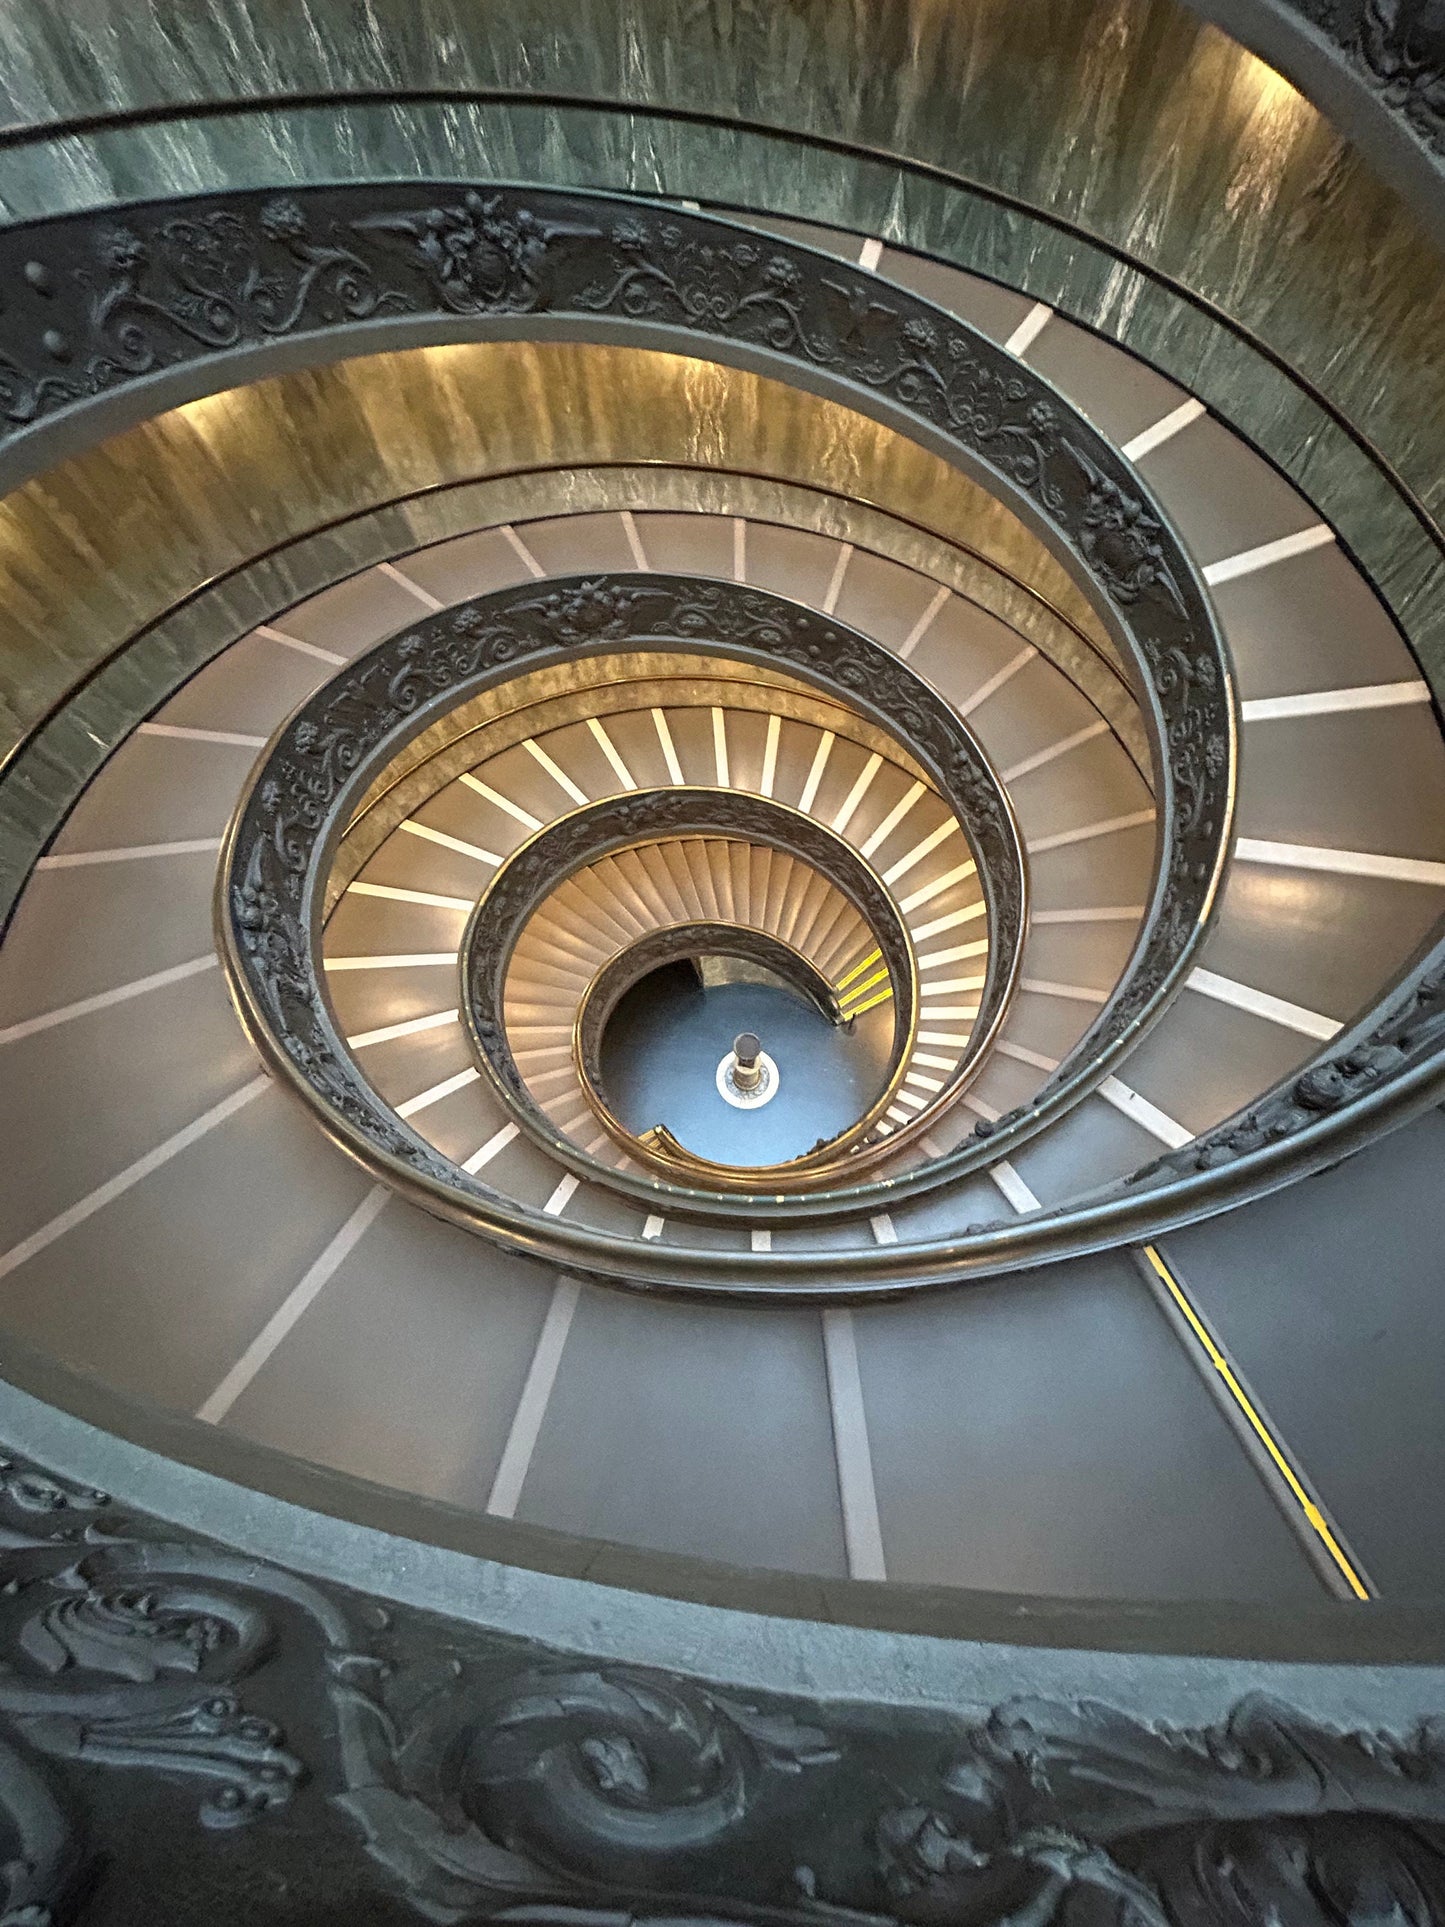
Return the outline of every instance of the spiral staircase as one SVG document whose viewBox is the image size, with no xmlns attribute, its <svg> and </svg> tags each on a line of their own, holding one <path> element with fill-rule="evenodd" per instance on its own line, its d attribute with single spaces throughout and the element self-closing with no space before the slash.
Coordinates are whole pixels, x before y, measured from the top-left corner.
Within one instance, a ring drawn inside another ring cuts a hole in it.
<svg viewBox="0 0 1445 1927">
<path fill-rule="evenodd" d="M 614 0 L 582 29 L 547 0 L 497 19 L 464 7 L 81 9 L 25 1 L 2 49 L 1 423 L 0 1185 L 0 1922 L 655 1921 L 1089 1927 L 1445 1922 L 1445 1208 L 1445 758 L 1440 519 L 1440 29 L 1426 9 L 1173 5 L 715 9 Z"/>
</svg>

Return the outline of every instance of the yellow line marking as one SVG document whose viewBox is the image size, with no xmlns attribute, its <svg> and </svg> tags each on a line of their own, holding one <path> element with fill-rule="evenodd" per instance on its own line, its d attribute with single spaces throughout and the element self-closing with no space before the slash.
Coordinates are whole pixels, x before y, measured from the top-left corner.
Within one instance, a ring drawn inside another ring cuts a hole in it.
<svg viewBox="0 0 1445 1927">
<path fill-rule="evenodd" d="M 840 992 L 849 984 L 881 959 L 881 949 L 875 948 L 839 980 L 834 987 L 835 991 Z"/>
<path fill-rule="evenodd" d="M 1358 1599 L 1367 1601 L 1373 1596 L 1353 1568 L 1316 1504 L 1311 1501 L 1281 1448 L 1247 1396 L 1226 1359 L 1222 1355 L 1175 1279 L 1152 1244 L 1143 1246 L 1144 1256 L 1172 1297 L 1212 1364 L 1222 1377 L 1230 1393 L 1273 1462 L 1301 1510 Z"/>
<path fill-rule="evenodd" d="M 849 1018 L 855 1017 L 889 1000 L 894 994 L 891 984 L 890 987 L 848 1011 L 844 1014 Z"/>
<path fill-rule="evenodd" d="M 852 987 L 840 1001 L 841 1005 L 845 1006 L 853 999 L 872 989 L 876 986 L 889 980 L 889 972 L 886 966 Z"/>
</svg>

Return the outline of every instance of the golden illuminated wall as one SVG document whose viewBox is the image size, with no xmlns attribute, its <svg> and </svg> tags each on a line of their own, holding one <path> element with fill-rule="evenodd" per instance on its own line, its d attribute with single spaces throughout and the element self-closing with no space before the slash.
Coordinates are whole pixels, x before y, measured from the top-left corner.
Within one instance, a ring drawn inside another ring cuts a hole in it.
<svg viewBox="0 0 1445 1927">
<path fill-rule="evenodd" d="M 776 485 L 803 485 L 884 509 L 988 556 L 1038 590 L 1106 646 L 1101 628 L 1073 581 L 1009 511 L 945 463 L 895 432 L 827 400 L 748 373 L 684 357 L 611 348 L 514 343 L 421 349 L 355 360 L 234 389 L 169 411 L 61 465 L 0 501 L 0 700 L 10 741 L 76 678 L 186 595 L 259 554 L 381 503 L 477 477 L 618 463 L 637 467 L 631 478 L 532 476 L 510 479 L 495 493 L 493 520 L 596 506 L 691 507 L 795 518 Z M 937 560 L 923 532 L 903 559 L 927 565 Z M 670 476 L 650 482 L 646 464 L 669 464 Z M 687 463 L 715 472 L 712 478 L 677 475 Z M 734 469 L 755 480 L 720 479 Z"/>
</svg>

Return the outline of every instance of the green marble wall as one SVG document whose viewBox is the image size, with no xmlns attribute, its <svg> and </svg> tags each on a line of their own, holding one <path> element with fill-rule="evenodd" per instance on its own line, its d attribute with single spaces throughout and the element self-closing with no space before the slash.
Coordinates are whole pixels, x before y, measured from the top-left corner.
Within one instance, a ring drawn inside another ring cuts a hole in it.
<svg viewBox="0 0 1445 1927">
<path fill-rule="evenodd" d="M 0 928 L 34 861 L 81 790 L 109 754 L 157 704 L 232 641 L 296 602 L 355 572 L 426 545 L 505 520 L 630 506 L 747 514 L 849 539 L 926 572 L 1016 628 L 1089 693 L 1147 775 L 1150 756 L 1140 717 L 1122 684 L 1075 626 L 994 563 L 877 509 L 783 481 L 649 465 L 518 473 L 430 489 L 316 530 L 222 575 L 173 606 L 107 658 L 46 724 L 30 733 L 0 768 Z"/>
<path fill-rule="evenodd" d="M 676 112 L 848 144 L 879 157 L 916 163 L 1066 222 L 1188 287 L 1301 368 L 1438 502 L 1442 297 L 1437 259 L 1410 214 L 1307 103 L 1246 51 L 1169 0 L 641 0 L 370 0 L 364 8 L 317 0 L 10 0 L 0 56 L 0 114 L 14 129 L 201 103 L 430 90 L 449 98 L 429 125 L 409 110 L 339 115 L 329 131 L 291 121 L 151 129 L 144 150 L 173 193 L 198 190 L 238 160 L 252 178 L 326 167 L 326 147 L 350 175 L 389 153 L 391 169 L 460 171 L 490 143 L 463 99 L 469 93 L 528 94 Z M 543 113 L 519 136 L 529 176 L 568 181 L 581 157 L 681 193 L 791 211 L 930 246 L 918 229 L 940 219 L 885 172 L 862 184 L 820 150 L 790 142 L 768 159 L 711 136 L 712 165 L 692 160 L 682 181 L 675 131 L 625 116 L 603 136 Z M 103 193 L 134 165 L 112 138 L 88 134 L 38 153 L 28 193 L 18 149 L 6 160 L 16 209 L 55 192 Z M 1135 300 L 1126 277 L 1099 298 L 1121 317 Z"/>
<path fill-rule="evenodd" d="M 720 476 L 692 497 L 728 512 L 787 513 L 774 484 L 804 484 L 921 524 L 907 560 L 930 568 L 946 545 L 966 545 L 1031 587 L 1108 656 L 1113 644 L 1072 578 L 1000 501 L 912 441 L 836 403 L 746 372 L 671 354 L 559 344 L 494 343 L 422 349 L 365 357 L 237 388 L 179 407 L 104 442 L 0 499 L 0 745 L 8 747 L 82 676 L 201 587 L 265 552 L 381 503 L 481 476 L 611 462 L 685 464 L 760 477 L 746 487 Z M 564 511 L 597 488 L 556 476 L 510 484 L 491 519 Z M 621 505 L 663 506 L 644 473 Z M 1089 651 L 1079 643 L 1077 677 L 1089 686 Z M 543 488 L 550 507 L 529 507 Z"/>
<path fill-rule="evenodd" d="M 374 0 L 359 14 L 330 0 L 230 0 L 200 9 L 187 0 L 85 0 L 68 7 L 13 0 L 0 49 L 0 91 L 12 136 L 0 167 L 0 206 L 15 220 L 66 207 L 261 182 L 390 176 L 505 176 L 658 192 L 821 220 L 922 250 L 1025 290 L 1143 354 L 1252 439 L 1309 494 L 1382 590 L 1437 686 L 1445 685 L 1445 569 L 1439 547 L 1390 478 L 1439 511 L 1445 390 L 1442 278 L 1411 218 L 1299 96 L 1240 48 L 1165 0 L 892 0 L 882 8 L 851 0 L 593 0 L 585 11 L 533 0 L 500 9 L 472 0 Z M 13 586 L 4 693 L 11 732 L 117 640 L 114 628 L 78 625 L 49 595 L 74 596 L 75 573 L 49 566 L 56 541 L 30 520 L 37 560 L 7 539 L 0 557 Z M 257 108 L 268 95 L 432 90 L 441 98 Z M 1287 358 L 1374 444 L 1376 461 L 1265 350 Z M 574 105 L 465 96 L 496 91 L 571 94 Z M 237 105 L 195 118 L 187 105 Z M 90 512 L 84 489 L 66 514 Z"/>
<path fill-rule="evenodd" d="M 1122 19 L 1072 0 L 1067 7 L 1023 7 L 985 33 L 983 9 L 955 6 L 911 59 L 849 92 L 840 82 L 814 124 L 829 137 L 881 135 L 886 94 L 900 120 L 890 144 L 931 161 L 910 166 L 739 128 L 613 109 L 460 99 L 246 110 L 18 140 L 0 166 L 0 210 L 19 220 L 52 209 L 259 182 L 407 176 L 525 178 L 654 192 L 830 222 L 926 252 L 1026 291 L 1132 349 L 1187 387 L 1276 461 L 1318 506 L 1387 597 L 1431 676 L 1445 685 L 1445 565 L 1437 538 L 1401 497 L 1401 487 L 1440 516 L 1445 411 L 1445 299 L 1437 260 L 1405 214 L 1296 93 L 1222 36 L 1166 9 L 1127 5 Z M 223 18 L 129 9 L 120 23 L 92 0 L 80 40 L 118 63 L 106 82 L 74 72 L 73 50 L 52 82 L 58 112 L 244 94 L 214 33 Z M 309 34 L 261 9 L 267 53 L 236 40 L 254 89 L 375 81 L 366 53 L 324 52 L 316 15 Z M 489 16 L 463 11 L 450 31 L 456 58 L 440 80 L 424 45 L 383 9 L 374 12 L 376 45 L 395 43 L 397 85 L 510 85 L 518 78 L 489 40 Z M 817 31 L 816 60 L 795 75 L 801 95 L 785 105 L 755 72 L 739 97 L 747 114 L 804 126 L 801 98 L 859 55 L 828 38 L 823 0 L 810 0 L 773 26 L 780 36 Z M 692 87 L 669 0 L 647 0 L 658 38 L 636 54 L 628 97 L 719 104 L 722 83 Z M 26 116 L 42 101 L 49 28 L 27 13 L 0 58 Z M 734 64 L 761 56 L 764 6 L 744 25 L 726 8 L 710 10 L 696 32 L 725 40 Z M 537 86 L 551 70 L 581 87 L 573 38 L 541 35 Z M 1021 35 L 1030 26 L 1108 47 L 1072 67 L 1065 49 L 1032 48 Z M 997 139 L 981 144 L 978 116 L 946 108 L 939 91 L 965 51 L 972 62 L 950 98 L 982 107 Z M 149 18 L 163 21 L 168 83 L 133 58 Z M 609 61 L 605 6 L 595 48 L 599 94 L 623 85 Z M 1309 390 L 1312 383 L 1374 448 L 1374 460 Z M 1059 83 L 1046 133 L 1035 69 Z M 1010 72 L 1032 112 L 1005 112 Z M 949 153 L 985 186 L 943 176 Z M 1145 265 L 1129 265 L 1083 230 L 1089 228 Z M 1301 371 L 1305 386 L 1275 362 L 1277 354 Z"/>
</svg>

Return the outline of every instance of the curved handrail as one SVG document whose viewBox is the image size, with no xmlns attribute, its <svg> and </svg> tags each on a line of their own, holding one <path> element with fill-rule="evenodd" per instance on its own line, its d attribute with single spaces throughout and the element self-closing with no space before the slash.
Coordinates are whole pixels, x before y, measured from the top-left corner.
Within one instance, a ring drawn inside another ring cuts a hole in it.
<svg viewBox="0 0 1445 1927">
<path fill-rule="evenodd" d="M 619 1001 L 641 978 L 665 963 L 680 961 L 699 955 L 723 956 L 762 966 L 803 995 L 834 1025 L 845 1024 L 837 991 L 805 955 L 772 934 L 751 927 L 722 923 L 698 923 L 658 928 L 604 964 L 582 995 L 574 1031 L 573 1059 L 578 1078 L 597 1116 L 620 1146 L 635 1155 L 639 1144 L 659 1157 L 672 1175 L 681 1170 L 697 1180 L 727 1173 L 728 1168 L 687 1149 L 664 1124 L 652 1126 L 638 1136 L 622 1125 L 602 1092 L 601 1045 L 607 1022 Z M 902 1054 L 895 1049 L 889 1059 L 897 1058 L 886 1092 L 895 1091 Z M 869 1110 L 872 1116 L 881 1108 L 876 1102 Z"/>
<path fill-rule="evenodd" d="M 1200 1189 L 1191 1184 L 1186 1195 L 1171 1188 L 1141 1212 L 1138 1199 L 1129 1200 L 1127 1210 L 1108 1217 L 1115 1230 L 1106 1237 L 1097 1220 L 1077 1227 L 1066 1237 L 1058 1224 L 1049 1226 L 1047 1238 L 1037 1236 L 1025 1223 L 1013 1229 L 996 1256 L 991 1235 L 965 1236 L 951 1248 L 959 1271 L 988 1268 L 1001 1255 L 1011 1265 L 1039 1262 L 1072 1249 L 1086 1250 L 1160 1221 L 1167 1200 L 1175 1201 L 1171 1222 L 1184 1222 L 1287 1181 L 1298 1170 L 1317 1168 L 1433 1099 L 1441 1086 L 1439 1066 L 1427 1056 L 1386 1074 L 1364 1095 L 1334 1112 L 1316 1115 L 1296 1136 L 1276 1139 L 1225 1170 L 1199 1174 Z M 854 275 L 846 265 L 796 249 L 805 260 L 826 265 L 841 284 L 863 288 L 872 278 Z M 908 1256 L 920 1275 L 946 1276 L 926 1246 L 913 1246 Z M 12 231 L 28 245 L 70 225 L 68 219 L 58 224 L 34 223 Z M 77 217 L 81 229 L 93 237 L 104 231 L 97 222 L 114 220 L 115 214 Z M 830 1256 L 829 1271 L 838 1279 L 852 1269 L 849 1255 L 838 1251 Z M 790 1255 L 773 1261 L 775 1270 L 802 1273 L 805 1267 Z M 881 1263 L 900 1274 L 903 1258 L 884 1254 Z M 1416 977 L 1404 979 L 1398 997 L 1411 998 Z M 560 1247 L 538 1239 L 535 1247 L 565 1257 Z M 647 1254 L 633 1252 L 636 1271 L 645 1271 Z M 768 242 L 768 249 L 784 252 L 789 244 Z M 1377 1009 L 1398 1002 L 1387 997 Z M 1000 1154 L 1005 1145 L 999 1140 L 993 1149 Z M 216 385 L 208 374 L 201 384 Z M 619 1239 L 616 1257 L 626 1248 Z M 699 1254 L 699 1268 L 708 1268 Z"/>
<path fill-rule="evenodd" d="M 780 1164 L 735 1168 L 687 1153 L 672 1157 L 666 1140 L 651 1146 L 623 1130 L 606 1106 L 598 1106 L 603 1126 L 643 1164 L 675 1177 L 680 1166 L 695 1183 L 747 1191 L 820 1184 L 876 1125 L 894 1098 L 907 1066 L 917 1028 L 918 978 L 911 937 L 890 893 L 869 866 L 836 833 L 795 809 L 749 793 L 703 787 L 633 791 L 572 811 L 532 835 L 500 867 L 470 914 L 459 952 L 461 1007 L 476 1055 L 505 1104 L 554 1155 L 574 1168 L 597 1172 L 596 1163 L 552 1123 L 530 1092 L 511 1052 L 504 1009 L 514 950 L 531 919 L 560 884 L 601 857 L 657 841 L 693 835 L 719 836 L 767 845 L 799 857 L 832 884 L 859 914 L 880 950 L 895 996 L 894 1034 L 885 1084 L 863 1115 L 824 1145 Z M 657 1188 L 637 1186 L 626 1175 L 603 1166 L 606 1181 L 654 1197 Z"/>
<path fill-rule="evenodd" d="M 694 577 L 630 576 L 580 578 L 547 587 L 531 583 L 482 596 L 389 638 L 334 677 L 276 734 L 231 825 L 218 881 L 217 923 L 233 993 L 262 1052 L 359 1155 L 392 1157 L 425 1189 L 457 1193 L 457 1173 L 381 1104 L 352 1065 L 320 995 L 301 988 L 318 983 L 319 930 L 327 867 L 357 805 L 391 757 L 460 701 L 564 650 L 580 654 L 699 646 L 776 665 L 846 697 L 853 706 L 900 736 L 967 829 L 987 910 L 991 953 L 970 1055 L 978 1056 L 1001 1022 L 1016 980 L 1028 909 L 1022 843 L 1006 796 L 967 727 L 934 691 L 894 656 L 838 622 L 764 591 Z M 485 1209 L 489 1229 L 510 1229 L 511 1208 L 486 1187 L 468 1182 L 466 1219 Z M 678 1208 L 725 1209 L 729 1201 L 701 1188 L 674 1188 Z"/>
<path fill-rule="evenodd" d="M 1125 988 L 1102 1009 L 1080 1051 L 1105 1068 L 1135 1042 L 1181 980 L 1217 895 L 1232 819 L 1236 725 L 1231 675 L 1208 600 L 1187 555 L 1128 463 L 1023 362 L 929 303 L 810 250 L 711 219 L 609 197 L 501 187 L 418 198 L 415 188 L 390 185 L 309 190 L 136 212 L 131 228 L 106 228 L 103 271 L 84 270 L 106 292 L 73 320 L 81 332 L 66 350 L 82 374 L 54 375 L 28 315 L 12 328 L 12 359 L 36 420 L 84 403 L 102 368 L 112 389 L 216 356 L 408 318 L 432 338 L 483 331 L 592 333 L 651 344 L 703 340 L 727 357 L 792 367 L 807 378 L 837 384 L 861 407 L 904 422 L 939 450 L 989 475 L 1072 556 L 1139 664 L 1160 771 L 1163 862 Z M 214 238 L 210 332 L 186 326 L 185 248 L 197 234 Z M 86 233 L 83 216 L 53 228 L 73 249 Z M 129 361 L 115 359 L 117 332 L 133 349 Z"/>
</svg>

